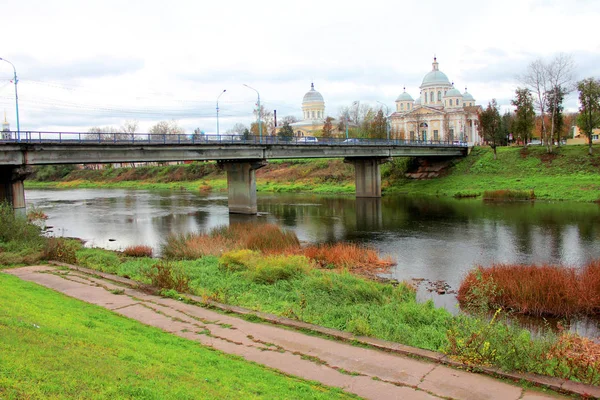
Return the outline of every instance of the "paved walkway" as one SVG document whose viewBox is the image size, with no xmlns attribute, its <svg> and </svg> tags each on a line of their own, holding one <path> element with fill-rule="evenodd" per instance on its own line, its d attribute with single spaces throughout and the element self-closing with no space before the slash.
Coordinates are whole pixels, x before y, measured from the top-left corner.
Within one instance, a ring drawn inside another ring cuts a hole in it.
<svg viewBox="0 0 600 400">
<path fill-rule="evenodd" d="M 368 399 L 495 399 L 510 400 L 559 399 L 564 397 L 550 395 L 522 388 L 484 375 L 467 372 L 434 363 L 372 349 L 368 349 L 304 334 L 291 330 L 267 324 L 249 322 L 231 315 L 226 315 L 204 308 L 152 295 L 74 270 L 62 270 L 49 266 L 37 266 L 12 269 L 5 272 L 44 286 L 78 299 L 107 308 L 119 314 L 228 353 L 238 355 L 244 358 L 301 378 L 317 381 L 329 386 L 334 386 Z M 122 294 L 112 293 L 116 289 L 124 289 Z"/>
</svg>

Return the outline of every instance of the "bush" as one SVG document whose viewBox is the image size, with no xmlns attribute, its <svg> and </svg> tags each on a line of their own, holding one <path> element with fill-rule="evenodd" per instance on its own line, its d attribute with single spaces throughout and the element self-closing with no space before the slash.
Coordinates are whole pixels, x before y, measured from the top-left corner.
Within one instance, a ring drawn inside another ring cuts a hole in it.
<svg viewBox="0 0 600 400">
<path fill-rule="evenodd" d="M 113 252 L 106 250 L 95 248 L 88 249 L 82 249 L 77 252 L 77 262 L 82 266 L 101 271 L 111 273 L 115 273 L 118 271 L 121 261 L 118 255 Z"/>
<path fill-rule="evenodd" d="M 349 243 L 337 243 L 333 244 L 326 244 L 306 247 L 302 251 L 304 255 L 316 261 L 321 267 L 328 268 L 331 266 L 341 268 L 346 268 L 350 270 L 355 270 L 359 269 L 364 272 L 386 268 L 394 264 L 390 258 L 380 258 L 376 250 L 370 248 Z"/>
<path fill-rule="evenodd" d="M 272 284 L 281 280 L 288 280 L 300 275 L 308 272 L 311 268 L 312 264 L 310 260 L 303 256 L 291 255 L 262 255 L 258 252 L 249 250 L 239 250 L 226 253 L 219 259 L 219 267 L 224 270 L 231 271 L 243 271 L 247 279 L 257 283 L 261 283 Z"/>
<path fill-rule="evenodd" d="M 25 244 L 29 246 L 41 246 L 43 243 L 43 239 L 40 234 L 41 231 L 39 227 L 28 222 L 26 217 L 17 215 L 15 215 L 13 208 L 6 202 L 0 202 L 0 243 L 16 242 L 20 244 Z"/>
<path fill-rule="evenodd" d="M 189 291 L 189 279 L 181 267 L 170 263 L 161 261 L 153 265 L 150 269 L 145 272 L 145 274 L 150 280 L 152 285 L 161 289 L 171 289 L 181 293 Z"/>
<path fill-rule="evenodd" d="M 153 250 L 152 247 L 143 245 L 139 245 L 135 246 L 130 246 L 126 248 L 123 250 L 123 254 L 130 257 L 152 257 Z"/>
<path fill-rule="evenodd" d="M 270 256 L 261 257 L 252 268 L 248 272 L 248 276 L 253 282 L 272 284 L 280 280 L 288 280 L 306 273 L 310 270 L 311 264 L 310 260 L 303 256 L 296 256 L 274 255 Z"/>
<path fill-rule="evenodd" d="M 49 238 L 46 242 L 43 255 L 43 259 L 57 261 L 69 264 L 77 264 L 77 259 L 76 252 L 82 246 L 78 241 L 62 238 Z"/>
</svg>

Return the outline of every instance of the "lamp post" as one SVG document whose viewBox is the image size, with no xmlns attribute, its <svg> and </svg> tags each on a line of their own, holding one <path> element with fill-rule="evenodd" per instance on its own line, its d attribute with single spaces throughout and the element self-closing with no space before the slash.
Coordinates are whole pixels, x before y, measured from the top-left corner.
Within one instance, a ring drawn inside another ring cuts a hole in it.
<svg viewBox="0 0 600 400">
<path fill-rule="evenodd" d="M 217 98 L 216 103 L 216 108 L 217 126 L 217 136 L 219 136 L 219 104 L 218 106 L 219 98 L 226 92 L 225 88 L 219 95 Z"/>
<path fill-rule="evenodd" d="M 242 84 L 245 86 L 253 90 L 257 93 L 258 99 L 257 105 L 258 107 L 258 115 L 259 133 L 259 142 L 262 142 L 262 130 L 261 115 L 260 96 L 259 92 L 255 89 L 246 84 Z"/>
<path fill-rule="evenodd" d="M 387 140 L 389 143 L 390 138 L 389 119 L 389 107 L 385 104 L 379 101 L 376 102 L 386 107 L 386 132 Z"/>
<path fill-rule="evenodd" d="M 18 99 L 18 95 L 17 86 L 18 80 L 15 66 L 9 61 L 3 58 L 0 58 L 0 61 L 4 61 L 10 64 L 13 68 L 14 74 L 15 96 L 16 110 L 17 132 L 17 139 L 20 143 L 20 129 L 19 116 Z"/>
</svg>

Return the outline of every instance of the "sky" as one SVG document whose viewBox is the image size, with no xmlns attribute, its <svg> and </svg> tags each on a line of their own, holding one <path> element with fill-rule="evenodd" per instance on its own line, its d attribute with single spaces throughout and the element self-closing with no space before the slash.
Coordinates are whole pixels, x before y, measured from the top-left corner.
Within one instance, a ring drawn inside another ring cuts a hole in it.
<svg viewBox="0 0 600 400">
<path fill-rule="evenodd" d="M 507 0 L 502 2 L 474 0 L 436 1 L 272 1 L 185 1 L 3 0 L 0 4 L 0 57 L 13 63 L 18 75 L 20 131 L 54 131 L 85 132 L 93 126 L 121 126 L 128 120 L 139 121 L 138 132 L 145 132 L 158 121 L 175 120 L 190 133 L 197 127 L 208 133 L 216 132 L 216 102 L 219 97 L 219 125 L 221 134 L 237 123 L 251 124 L 259 92 L 261 104 L 268 110 L 277 110 L 278 119 L 291 114 L 301 119 L 301 103 L 312 82 L 325 99 L 326 114 L 337 118 L 340 108 L 356 101 L 392 111 L 404 87 L 416 99 L 423 77 L 431 70 L 434 54 L 441 69 L 462 93 L 465 87 L 483 107 L 494 97 L 505 111 L 528 65 L 536 59 L 549 60 L 561 52 L 571 56 L 575 64 L 575 78 L 600 77 L 600 37 L 596 28 L 600 22 L 600 0 Z M 0 110 L 4 111 L 13 131 L 17 129 L 12 65 L 0 60 Z M 576 92 L 566 98 L 566 110 L 576 111 L 578 104 Z"/>
</svg>

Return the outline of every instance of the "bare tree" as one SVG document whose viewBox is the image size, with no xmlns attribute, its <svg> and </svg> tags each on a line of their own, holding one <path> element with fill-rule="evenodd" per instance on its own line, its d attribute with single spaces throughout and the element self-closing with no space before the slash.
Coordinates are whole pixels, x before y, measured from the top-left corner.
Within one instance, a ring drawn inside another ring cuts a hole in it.
<svg viewBox="0 0 600 400">
<path fill-rule="evenodd" d="M 184 128 L 179 125 L 177 121 L 173 120 L 168 121 L 161 121 L 152 126 L 149 130 L 149 133 L 153 134 L 166 135 L 180 135 L 185 134 Z"/>
<path fill-rule="evenodd" d="M 529 65 L 525 74 L 518 79 L 531 91 L 535 98 L 535 102 L 541 117 L 541 124 L 542 138 L 546 145 L 548 153 L 552 153 L 552 140 L 554 133 L 554 111 L 551 120 L 551 132 L 548 136 L 545 120 L 545 114 L 549 110 L 548 95 L 553 89 L 562 88 L 573 91 L 574 67 L 574 63 L 572 57 L 561 52 L 553 58 L 549 63 L 540 58 L 534 61 Z M 557 108 L 554 104 L 554 110 Z"/>
<path fill-rule="evenodd" d="M 106 126 L 102 127 L 96 126 L 88 129 L 87 139 L 109 142 L 110 141 L 121 140 L 125 140 L 129 139 L 129 136 L 121 131 L 119 128 L 112 126 Z"/>
<path fill-rule="evenodd" d="M 227 130 L 226 133 L 232 135 L 232 134 L 241 135 L 245 132 L 244 131 L 248 130 L 248 127 L 245 125 L 241 123 L 237 123 L 233 125 L 233 127 Z"/>
<path fill-rule="evenodd" d="M 122 126 L 120 127 L 121 132 L 128 134 L 132 136 L 134 135 L 139 127 L 139 122 L 136 120 L 126 120 Z"/>
</svg>

